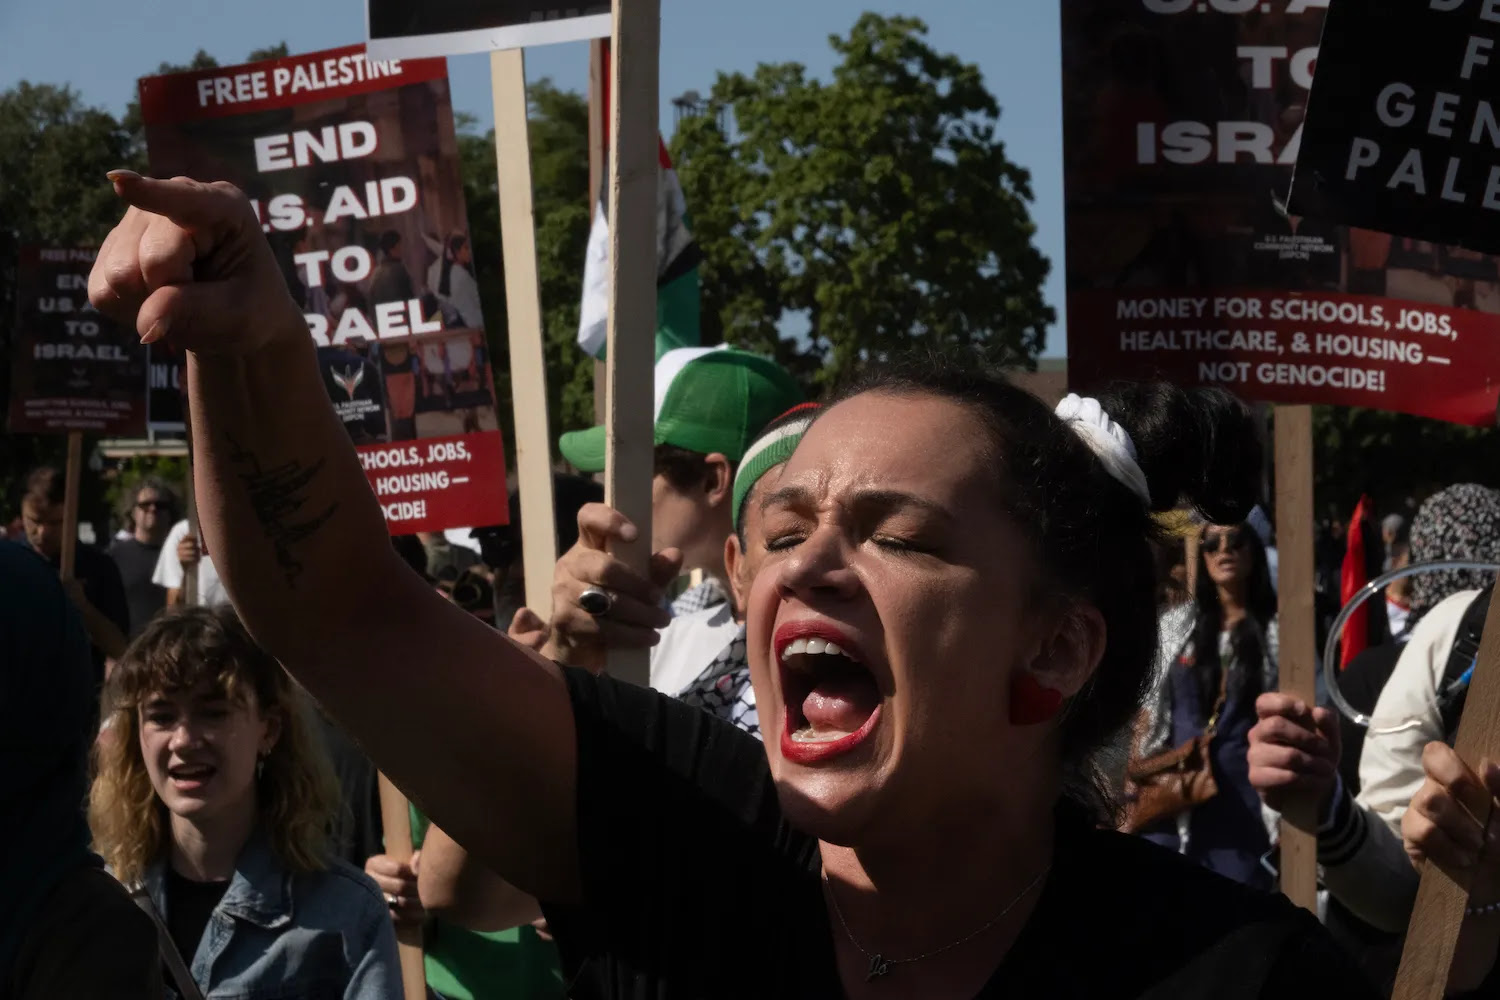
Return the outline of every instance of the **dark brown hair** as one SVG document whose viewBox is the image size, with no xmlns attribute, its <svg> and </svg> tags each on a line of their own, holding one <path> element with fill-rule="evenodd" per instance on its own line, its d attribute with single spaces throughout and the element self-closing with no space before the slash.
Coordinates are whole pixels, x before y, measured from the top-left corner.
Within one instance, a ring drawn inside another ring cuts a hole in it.
<svg viewBox="0 0 1500 1000">
<path fill-rule="evenodd" d="M 675 489 L 683 493 L 690 493 L 704 487 L 709 481 L 709 471 L 706 455 L 672 445 L 662 444 L 654 448 L 654 474 L 664 476 Z M 736 469 L 736 463 L 730 463 L 729 474 L 732 482 Z"/>
<path fill-rule="evenodd" d="M 1152 514 L 1172 509 L 1185 499 L 1213 523 L 1239 523 L 1257 500 L 1261 439 L 1248 408 L 1229 393 L 1210 389 L 1187 390 L 1164 384 L 1117 384 L 1096 396 L 1107 414 L 1130 433 L 1151 494 L 1149 505 L 1112 477 L 1083 441 L 1037 398 L 973 362 L 933 355 L 903 359 L 870 372 L 840 394 L 840 400 L 868 392 L 947 399 L 965 406 L 982 420 L 991 438 L 1002 509 L 1022 526 L 1041 572 L 1037 598 L 1088 603 L 1105 618 L 1107 649 L 1089 684 L 1069 702 L 1060 732 L 1070 795 L 1102 814 L 1113 806 L 1100 778 L 1096 754 L 1115 743 L 1120 730 L 1135 716 L 1150 682 L 1158 636 L 1154 558 L 1149 544 L 1165 537 Z"/>
<path fill-rule="evenodd" d="M 66 480 L 64 472 L 55 466 L 42 466 L 32 471 L 27 477 L 22 499 L 23 503 L 28 502 L 45 506 L 64 504 Z"/>
</svg>

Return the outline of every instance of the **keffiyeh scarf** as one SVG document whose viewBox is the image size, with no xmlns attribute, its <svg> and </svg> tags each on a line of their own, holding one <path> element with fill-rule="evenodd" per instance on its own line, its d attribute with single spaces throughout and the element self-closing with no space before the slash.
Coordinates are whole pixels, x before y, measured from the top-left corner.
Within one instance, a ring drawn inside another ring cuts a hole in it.
<svg viewBox="0 0 1500 1000">
<path fill-rule="evenodd" d="M 1412 523 L 1410 542 L 1411 562 L 1416 563 L 1451 559 L 1500 562 L 1500 491 L 1473 484 L 1458 484 L 1433 495 L 1422 505 Z M 1465 570 L 1445 570 L 1416 575 L 1411 581 L 1411 623 L 1446 598 L 1461 591 L 1482 589 L 1494 582 L 1494 574 Z"/>
</svg>

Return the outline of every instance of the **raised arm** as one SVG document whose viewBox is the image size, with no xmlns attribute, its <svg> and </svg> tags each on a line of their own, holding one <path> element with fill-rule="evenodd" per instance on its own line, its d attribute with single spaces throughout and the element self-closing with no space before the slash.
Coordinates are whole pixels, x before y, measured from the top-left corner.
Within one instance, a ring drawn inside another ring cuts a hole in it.
<svg viewBox="0 0 1500 1000">
<path fill-rule="evenodd" d="M 577 770 L 573 718 L 562 678 L 554 666 L 485 626 L 431 591 L 393 552 L 378 505 L 318 374 L 314 345 L 246 198 L 230 185 L 144 179 L 126 172 L 111 175 L 118 193 L 132 206 L 103 246 L 89 285 L 96 307 L 137 327 L 147 342 L 165 337 L 188 352 L 198 510 L 204 535 L 229 594 L 247 626 L 409 796 L 495 870 L 535 895 L 564 901 L 576 896 L 578 884 L 574 794 Z M 495 814 L 522 819 L 494 825 Z"/>
</svg>

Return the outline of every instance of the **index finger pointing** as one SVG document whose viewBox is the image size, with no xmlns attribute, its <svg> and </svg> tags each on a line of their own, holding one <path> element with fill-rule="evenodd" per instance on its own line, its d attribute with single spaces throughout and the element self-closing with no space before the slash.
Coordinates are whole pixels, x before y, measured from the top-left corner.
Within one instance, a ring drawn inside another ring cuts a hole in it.
<svg viewBox="0 0 1500 1000">
<path fill-rule="evenodd" d="M 162 216 L 184 228 L 192 230 L 208 230 L 242 221 L 237 217 L 242 210 L 243 198 L 235 187 L 224 183 L 206 184 L 184 177 L 167 180 L 145 177 L 128 170 L 114 170 L 107 173 L 117 194 L 128 204 L 143 211 Z"/>
</svg>

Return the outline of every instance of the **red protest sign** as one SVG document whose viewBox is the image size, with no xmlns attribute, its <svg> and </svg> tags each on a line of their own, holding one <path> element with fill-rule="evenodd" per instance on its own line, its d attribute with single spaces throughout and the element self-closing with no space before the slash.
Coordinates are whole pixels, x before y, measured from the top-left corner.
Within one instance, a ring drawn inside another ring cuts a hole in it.
<svg viewBox="0 0 1500 1000">
<path fill-rule="evenodd" d="M 1326 4 L 1287 0 L 1268 4 L 1221 0 L 1205 4 L 1174 0 L 1081 0 L 1063 5 L 1069 380 L 1084 390 L 1116 378 L 1163 378 L 1186 385 L 1221 385 L 1248 399 L 1271 402 L 1356 405 L 1482 426 L 1494 422 L 1500 391 L 1500 266 L 1494 257 L 1299 216 L 1286 210 Z"/>
<path fill-rule="evenodd" d="M 87 282 L 98 250 L 91 248 L 22 246 L 18 263 L 18 322 L 12 344 L 12 380 L 8 427 L 12 433 L 49 433 L 86 432 L 112 436 L 143 436 L 146 424 L 146 353 L 133 329 L 124 329 L 94 310 L 88 299 Z"/>
<path fill-rule="evenodd" d="M 352 47 L 277 60 L 143 79 L 140 89 L 152 173 L 234 182 L 249 195 L 316 342 L 319 367 L 335 409 L 354 441 L 393 534 L 507 523 L 508 508 L 492 373 L 473 262 L 444 60 L 367 61 L 361 48 Z"/>
</svg>

